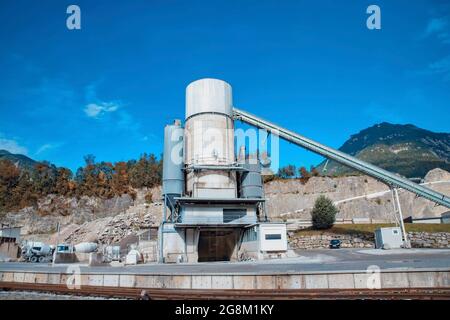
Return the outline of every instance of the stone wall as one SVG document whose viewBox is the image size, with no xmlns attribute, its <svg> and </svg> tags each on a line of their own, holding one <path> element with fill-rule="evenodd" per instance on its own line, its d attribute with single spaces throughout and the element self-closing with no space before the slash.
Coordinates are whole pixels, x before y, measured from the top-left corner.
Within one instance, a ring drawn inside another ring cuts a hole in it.
<svg viewBox="0 0 450 320">
<path fill-rule="evenodd" d="M 293 232 L 288 232 L 288 240 L 289 244 L 292 249 L 313 249 L 328 248 L 329 246 L 330 240 L 335 239 L 341 240 L 341 248 L 374 248 L 374 234 L 354 234 L 350 235 L 326 233 L 319 235 L 300 235 Z M 450 233 L 440 232 L 442 233 L 412 232 L 408 232 L 408 237 L 413 248 L 450 248 Z"/>
<path fill-rule="evenodd" d="M 313 249 L 328 248 L 329 246 L 330 240 L 335 239 L 341 240 L 341 248 L 374 248 L 374 236 L 372 235 L 361 234 L 345 235 L 333 234 L 311 235 L 300 235 L 292 233 L 288 233 L 288 240 L 289 244 L 292 249 Z"/>
<path fill-rule="evenodd" d="M 410 241 L 413 248 L 450 248 L 450 233 L 444 232 L 437 233 L 415 232 L 408 232 L 408 236 Z"/>
</svg>

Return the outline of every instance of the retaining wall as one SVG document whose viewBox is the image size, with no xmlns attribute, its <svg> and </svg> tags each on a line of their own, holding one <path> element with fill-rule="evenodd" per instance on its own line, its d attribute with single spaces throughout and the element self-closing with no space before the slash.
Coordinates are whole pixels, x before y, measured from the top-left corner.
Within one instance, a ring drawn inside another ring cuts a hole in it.
<svg viewBox="0 0 450 320">
<path fill-rule="evenodd" d="M 139 288 L 167 288 L 190 289 L 333 289 L 337 288 L 346 289 L 368 288 L 368 284 L 380 283 L 380 288 L 421 288 L 450 287 L 450 270 L 436 270 L 410 271 L 383 271 L 377 274 L 362 272 L 344 272 L 326 273 L 322 272 L 295 274 L 264 274 L 260 275 L 238 274 L 170 275 L 101 274 L 82 274 L 79 279 L 82 286 L 134 287 Z M 0 272 L 0 282 L 14 282 L 48 284 L 66 284 L 73 276 L 69 274 L 61 273 L 17 272 Z"/>
<path fill-rule="evenodd" d="M 309 249 L 328 248 L 329 246 L 330 240 L 335 239 L 341 240 L 341 247 L 346 248 L 374 248 L 374 235 L 369 233 L 359 233 L 350 235 L 340 234 L 326 233 L 319 235 L 303 235 L 289 231 L 289 244 L 292 249 Z M 408 239 L 410 240 L 412 248 L 450 248 L 450 233 L 442 232 L 438 233 L 416 232 L 408 232 Z"/>
</svg>

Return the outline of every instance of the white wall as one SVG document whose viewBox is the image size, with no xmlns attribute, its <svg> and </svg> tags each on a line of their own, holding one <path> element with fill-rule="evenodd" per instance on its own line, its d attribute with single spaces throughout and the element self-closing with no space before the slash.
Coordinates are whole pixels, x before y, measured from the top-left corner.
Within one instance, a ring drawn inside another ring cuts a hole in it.
<svg viewBox="0 0 450 320">
<path fill-rule="evenodd" d="M 287 251 L 287 245 L 286 224 L 272 224 L 268 223 L 266 224 L 259 224 L 259 231 L 260 251 Z"/>
</svg>

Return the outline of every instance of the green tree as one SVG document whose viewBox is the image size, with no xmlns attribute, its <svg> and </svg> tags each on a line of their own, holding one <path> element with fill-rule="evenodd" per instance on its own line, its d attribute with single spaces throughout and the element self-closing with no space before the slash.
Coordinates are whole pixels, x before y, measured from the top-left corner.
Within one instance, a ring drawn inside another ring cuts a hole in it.
<svg viewBox="0 0 450 320">
<path fill-rule="evenodd" d="M 36 164 L 33 168 L 31 178 L 33 183 L 34 189 L 34 193 L 40 196 L 44 196 L 55 192 L 57 174 L 57 170 L 55 166 L 45 161 Z"/>
<path fill-rule="evenodd" d="M 128 161 L 127 166 L 128 166 L 129 178 L 131 186 L 135 188 L 139 188 L 146 187 L 150 188 L 155 186 L 161 184 L 162 174 L 162 161 L 157 159 L 155 155 L 151 154 L 149 155 L 143 154 L 138 161 Z"/>
<path fill-rule="evenodd" d="M 128 192 L 130 188 L 128 170 L 126 162 L 120 161 L 121 162 L 116 162 L 114 166 L 114 172 L 112 176 L 112 181 L 111 181 L 114 194 L 116 195 L 120 195 Z"/>
<path fill-rule="evenodd" d="M 15 196 L 15 190 L 19 182 L 20 178 L 20 171 L 11 161 L 7 160 L 0 160 L 0 209 L 3 210 L 14 208 L 16 204 L 13 200 Z"/>
<path fill-rule="evenodd" d="M 296 175 L 296 167 L 293 165 L 289 164 L 289 165 L 279 168 L 277 175 L 281 178 L 285 179 L 295 177 Z"/>
<path fill-rule="evenodd" d="M 309 182 L 308 181 L 311 176 L 311 175 L 306 168 L 302 166 L 299 170 L 300 181 L 303 183 Z"/>
<path fill-rule="evenodd" d="M 316 200 L 311 214 L 313 227 L 315 229 L 328 229 L 332 227 L 335 221 L 336 213 L 337 215 L 338 210 L 331 200 L 325 196 L 321 194 Z"/>
<path fill-rule="evenodd" d="M 75 184 L 72 180 L 72 175 L 73 177 L 71 170 L 63 167 L 58 167 L 60 168 L 57 168 L 56 178 L 55 189 L 56 193 L 60 194 L 61 195 L 72 195 L 72 193 L 75 188 Z"/>
<path fill-rule="evenodd" d="M 320 174 L 318 170 L 313 166 L 312 167 L 311 165 L 310 170 L 311 175 L 315 177 L 320 176 Z"/>
</svg>

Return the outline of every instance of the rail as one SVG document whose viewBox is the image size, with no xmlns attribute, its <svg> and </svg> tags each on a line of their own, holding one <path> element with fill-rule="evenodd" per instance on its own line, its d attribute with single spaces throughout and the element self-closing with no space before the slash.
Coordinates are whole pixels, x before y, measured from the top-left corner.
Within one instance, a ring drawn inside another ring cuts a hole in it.
<svg viewBox="0 0 450 320">
<path fill-rule="evenodd" d="M 450 299 L 450 288 L 445 287 L 437 288 L 397 288 L 375 289 L 278 289 L 274 290 L 270 289 L 245 290 L 237 289 L 187 289 L 147 288 L 127 288 L 96 286 L 82 286 L 78 289 L 69 289 L 66 285 L 54 284 L 18 283 L 16 282 L 0 282 L 0 290 L 9 291 L 28 291 L 47 292 L 55 294 L 59 294 L 83 296 L 95 296 L 134 299 L 157 300 L 184 300 L 213 299 L 224 300 L 237 299 L 241 300 L 268 299 L 296 299 L 405 299 L 431 300 L 436 299 Z"/>
</svg>

